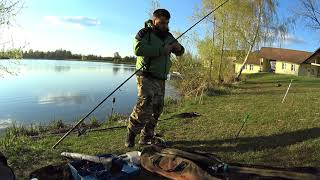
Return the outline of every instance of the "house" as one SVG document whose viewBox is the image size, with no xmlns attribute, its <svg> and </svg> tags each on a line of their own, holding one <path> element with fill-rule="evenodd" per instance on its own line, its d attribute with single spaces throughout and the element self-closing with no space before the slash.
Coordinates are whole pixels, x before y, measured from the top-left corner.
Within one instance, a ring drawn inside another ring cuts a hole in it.
<svg viewBox="0 0 320 180">
<path fill-rule="evenodd" d="M 309 52 L 288 49 L 278 48 L 264 47 L 257 51 L 251 53 L 245 66 L 242 73 L 272 72 L 280 74 L 288 74 L 300 76 L 305 76 L 320 77 L 320 48 L 313 53 Z M 235 71 L 239 72 L 241 65 L 240 63 L 235 63 Z"/>
<path fill-rule="evenodd" d="M 302 67 L 304 67 L 300 70 L 299 75 L 304 75 L 314 77 L 320 77 L 320 48 L 319 48 L 302 63 Z"/>
<path fill-rule="evenodd" d="M 259 55 L 259 51 L 254 51 L 256 52 L 252 52 L 249 56 L 247 62 L 244 67 L 242 73 L 248 74 L 261 72 L 261 67 Z M 238 72 L 239 72 L 242 65 L 242 63 L 235 63 L 235 71 Z"/>
<path fill-rule="evenodd" d="M 260 56 L 264 63 L 269 64 L 270 64 L 271 68 L 275 73 L 280 74 L 302 75 L 304 75 L 305 74 L 301 74 L 301 70 L 304 69 L 304 65 L 302 65 L 305 60 L 312 54 L 311 52 L 301 51 L 288 49 L 276 48 L 267 48 L 265 47 L 260 49 Z"/>
</svg>

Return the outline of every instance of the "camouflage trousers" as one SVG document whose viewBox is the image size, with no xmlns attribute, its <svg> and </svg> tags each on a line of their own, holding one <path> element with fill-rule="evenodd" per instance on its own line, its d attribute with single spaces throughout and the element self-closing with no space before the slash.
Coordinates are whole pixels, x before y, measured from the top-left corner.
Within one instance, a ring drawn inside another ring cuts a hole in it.
<svg viewBox="0 0 320 180">
<path fill-rule="evenodd" d="M 137 76 L 137 80 L 138 98 L 137 103 L 134 107 L 132 112 L 129 118 L 128 129 L 132 131 L 135 134 L 141 134 L 141 138 L 150 138 L 154 136 L 154 131 L 157 124 L 158 119 L 161 114 L 163 110 L 164 103 L 165 87 L 165 80 L 161 80 L 150 77 L 141 76 Z"/>
</svg>

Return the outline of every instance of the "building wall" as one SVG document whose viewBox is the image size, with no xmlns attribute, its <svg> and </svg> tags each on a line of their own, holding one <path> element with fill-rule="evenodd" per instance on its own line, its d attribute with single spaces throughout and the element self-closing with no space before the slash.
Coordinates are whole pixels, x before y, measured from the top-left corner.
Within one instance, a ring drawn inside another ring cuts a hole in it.
<svg viewBox="0 0 320 180">
<path fill-rule="evenodd" d="M 311 63 L 313 63 L 320 64 L 320 54 L 319 54 L 315 56 L 314 56 L 311 58 L 306 62 L 301 65 L 302 69 L 301 67 L 301 72 L 299 72 L 299 75 L 314 77 L 320 77 L 320 66 L 311 65 Z"/>
<path fill-rule="evenodd" d="M 316 77 L 320 77 L 320 67 L 318 66 L 314 66 L 310 64 L 301 64 L 300 70 L 299 72 L 299 76 L 303 76 Z"/>
<path fill-rule="evenodd" d="M 246 64 L 244 69 L 243 69 L 242 73 L 247 74 L 256 73 L 260 72 L 261 68 L 260 69 L 260 65 L 250 64 Z M 235 71 L 237 74 L 240 70 L 242 64 L 238 63 L 236 63 L 235 66 Z M 250 68 L 251 65 L 251 70 Z"/>
<path fill-rule="evenodd" d="M 300 65 L 299 64 L 282 61 L 278 61 L 277 59 L 276 64 L 276 66 L 275 73 L 282 74 L 287 74 L 294 75 L 298 76 L 299 74 Z"/>
</svg>

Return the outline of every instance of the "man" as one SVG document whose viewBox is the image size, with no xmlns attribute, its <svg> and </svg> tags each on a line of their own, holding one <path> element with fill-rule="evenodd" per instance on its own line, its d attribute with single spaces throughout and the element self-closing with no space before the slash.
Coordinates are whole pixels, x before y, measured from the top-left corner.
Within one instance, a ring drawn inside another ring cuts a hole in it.
<svg viewBox="0 0 320 180">
<path fill-rule="evenodd" d="M 170 18 L 170 13 L 164 9 L 159 9 L 154 11 L 152 19 L 145 22 L 145 27 L 138 32 L 135 38 L 134 51 L 137 56 L 136 68 L 139 69 L 143 67 L 141 71 L 137 73 L 138 100 L 129 118 L 127 137 L 125 144 L 126 147 L 133 147 L 135 143 L 135 139 L 136 135 L 141 134 L 139 144 L 145 145 L 153 143 L 155 139 L 154 132 L 158 119 L 162 112 L 164 104 L 165 84 L 171 65 L 170 55 L 173 53 L 178 56 L 182 55 L 184 52 L 184 47 L 180 44 L 177 41 L 169 31 L 168 25 Z"/>
</svg>

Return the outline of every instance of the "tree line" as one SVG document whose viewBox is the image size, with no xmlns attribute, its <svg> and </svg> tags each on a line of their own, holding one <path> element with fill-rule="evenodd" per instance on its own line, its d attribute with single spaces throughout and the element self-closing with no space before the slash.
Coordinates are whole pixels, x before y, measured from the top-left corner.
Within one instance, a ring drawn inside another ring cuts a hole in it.
<svg viewBox="0 0 320 180">
<path fill-rule="evenodd" d="M 31 49 L 27 51 L 22 51 L 18 49 L 13 49 L 15 50 L 5 51 L 0 51 L 0 59 L 40 59 L 61 60 L 73 60 L 94 61 L 107 61 L 119 63 L 135 63 L 136 59 L 137 58 L 133 56 L 129 56 L 121 57 L 118 52 L 114 53 L 114 57 L 106 57 L 89 54 L 91 55 L 89 55 L 73 54 L 71 51 L 60 49 L 53 51 L 45 51 L 47 52 L 41 51 L 35 50 L 35 51 Z"/>
</svg>

